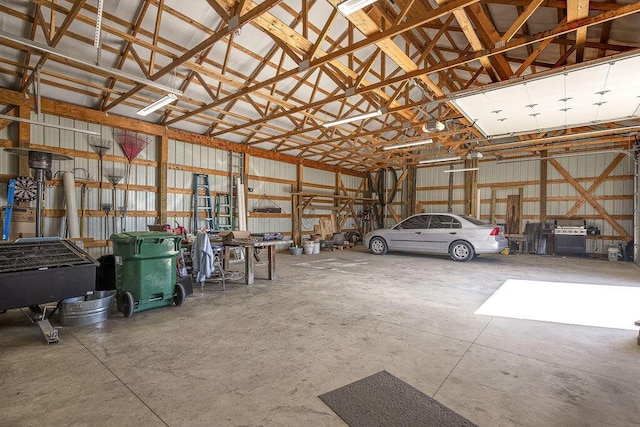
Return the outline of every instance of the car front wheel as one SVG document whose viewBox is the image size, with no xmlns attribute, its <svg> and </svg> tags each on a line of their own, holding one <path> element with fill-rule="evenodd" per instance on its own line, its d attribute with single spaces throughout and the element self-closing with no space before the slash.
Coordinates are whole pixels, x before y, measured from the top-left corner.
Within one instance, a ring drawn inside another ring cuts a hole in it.
<svg viewBox="0 0 640 427">
<path fill-rule="evenodd" d="M 375 237 L 371 240 L 370 245 L 370 249 L 372 253 L 378 255 L 382 255 L 386 254 L 388 249 L 386 243 L 384 239 L 380 237 Z"/>
<path fill-rule="evenodd" d="M 475 255 L 473 247 L 468 242 L 462 241 L 456 241 L 451 244 L 449 249 L 449 253 L 452 260 L 457 261 L 465 262 L 471 260 Z"/>
</svg>

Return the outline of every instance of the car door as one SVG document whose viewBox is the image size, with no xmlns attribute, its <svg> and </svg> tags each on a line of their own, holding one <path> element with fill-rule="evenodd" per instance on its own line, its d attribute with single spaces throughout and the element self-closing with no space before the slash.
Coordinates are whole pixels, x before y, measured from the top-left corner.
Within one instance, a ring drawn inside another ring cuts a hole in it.
<svg viewBox="0 0 640 427">
<path fill-rule="evenodd" d="M 449 215 L 439 214 L 432 214 L 430 220 L 428 230 L 424 231 L 425 250 L 436 253 L 448 253 L 449 246 L 453 241 L 458 239 L 461 231 L 461 223 L 455 218 Z"/>
<path fill-rule="evenodd" d="M 405 250 L 409 251 L 422 250 L 423 242 L 423 233 L 428 229 L 429 215 L 414 215 L 397 224 L 394 228 L 390 230 L 389 237 L 387 241 L 389 249 L 398 250 Z"/>
</svg>

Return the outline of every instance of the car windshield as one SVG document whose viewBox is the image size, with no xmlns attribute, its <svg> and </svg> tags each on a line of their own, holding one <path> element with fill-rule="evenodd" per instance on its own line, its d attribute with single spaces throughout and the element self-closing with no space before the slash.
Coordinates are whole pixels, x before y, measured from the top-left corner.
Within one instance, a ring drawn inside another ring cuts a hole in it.
<svg viewBox="0 0 640 427">
<path fill-rule="evenodd" d="M 473 217 L 465 215 L 458 215 L 462 218 L 476 225 L 488 225 L 487 223 L 479 220 Z"/>
</svg>

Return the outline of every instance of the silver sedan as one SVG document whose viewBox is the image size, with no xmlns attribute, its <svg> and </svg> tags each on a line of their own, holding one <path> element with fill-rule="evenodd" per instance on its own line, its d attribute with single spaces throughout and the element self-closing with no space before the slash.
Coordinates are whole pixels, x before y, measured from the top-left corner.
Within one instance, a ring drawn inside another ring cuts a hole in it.
<svg viewBox="0 0 640 427">
<path fill-rule="evenodd" d="M 374 254 L 383 255 L 390 251 L 413 251 L 440 254 L 449 254 L 454 261 L 467 261 L 479 254 L 499 253 L 506 247 L 507 241 L 499 227 L 487 224 L 469 216 L 446 213 L 424 213 L 411 216 L 389 229 L 379 229 L 366 234 L 363 243 Z"/>
</svg>

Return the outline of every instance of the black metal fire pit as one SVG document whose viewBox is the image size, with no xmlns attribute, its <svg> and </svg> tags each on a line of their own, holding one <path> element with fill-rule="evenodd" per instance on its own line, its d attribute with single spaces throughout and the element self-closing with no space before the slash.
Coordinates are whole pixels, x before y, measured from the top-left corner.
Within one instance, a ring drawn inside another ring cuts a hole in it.
<svg viewBox="0 0 640 427">
<path fill-rule="evenodd" d="M 27 239 L 19 242 L 0 244 L 0 312 L 15 308 L 28 307 L 51 302 L 55 302 L 78 296 L 83 296 L 95 289 L 96 268 L 98 263 L 85 252 L 69 241 L 57 239 Z"/>
</svg>

